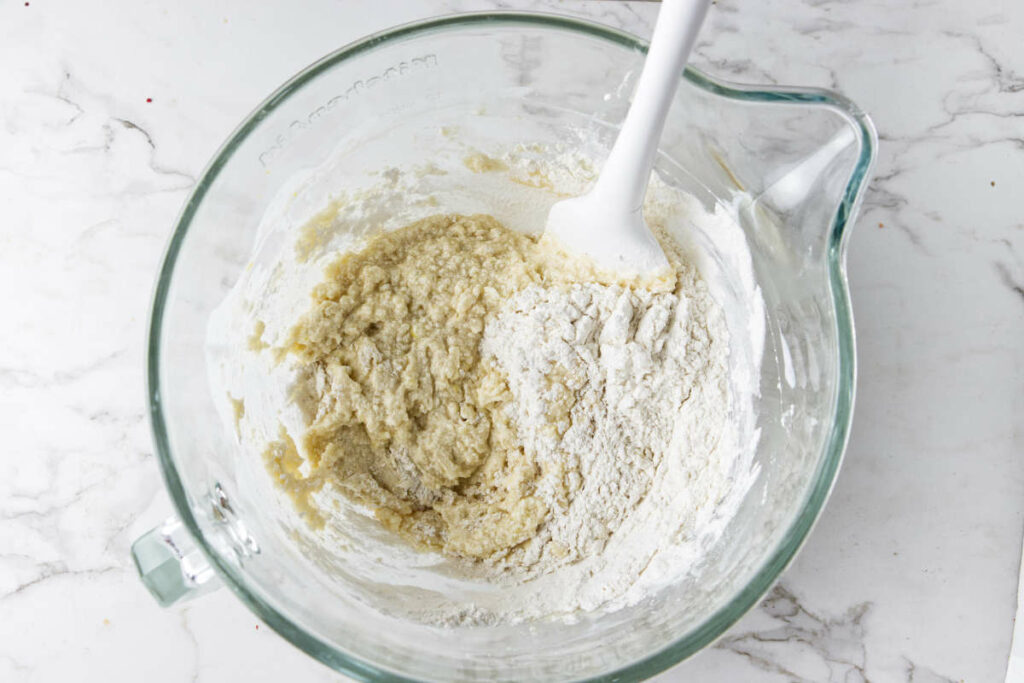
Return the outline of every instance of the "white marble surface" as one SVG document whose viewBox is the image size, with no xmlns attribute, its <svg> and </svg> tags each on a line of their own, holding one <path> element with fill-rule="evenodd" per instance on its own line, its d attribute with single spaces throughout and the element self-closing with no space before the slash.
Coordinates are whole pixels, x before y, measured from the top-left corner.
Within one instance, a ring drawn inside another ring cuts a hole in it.
<svg viewBox="0 0 1024 683">
<path fill-rule="evenodd" d="M 466 0 L 144 2 L 123 0 L 86 3 L 0 2 L 0 330 L 0 624 L 0 680 L 214 681 L 337 680 L 336 676 L 268 631 L 226 591 L 166 612 L 157 608 L 135 577 L 127 550 L 132 540 L 171 512 L 152 452 L 144 411 L 144 328 L 154 275 L 175 215 L 201 169 L 222 140 L 257 101 L 298 69 L 347 41 L 388 25 L 461 9 L 529 7 L 582 15 L 647 35 L 657 7 L 646 3 Z M 1024 516 L 1024 66 L 1024 5 L 1017 0 L 937 2 L 722 0 L 714 6 L 694 61 L 710 73 L 743 82 L 826 85 L 851 97 L 875 117 L 882 143 L 877 173 L 853 237 L 849 265 L 858 332 L 860 371 L 857 413 L 847 458 L 831 501 L 808 544 L 767 600 L 713 647 L 663 675 L 664 681 L 995 681 L 1003 678 L 1010 647 Z"/>
</svg>

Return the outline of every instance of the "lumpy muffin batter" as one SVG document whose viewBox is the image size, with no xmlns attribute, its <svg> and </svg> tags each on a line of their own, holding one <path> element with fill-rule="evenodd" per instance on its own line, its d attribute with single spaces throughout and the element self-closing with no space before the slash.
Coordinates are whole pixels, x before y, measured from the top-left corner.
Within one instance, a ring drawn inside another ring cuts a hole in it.
<svg viewBox="0 0 1024 683">
<path fill-rule="evenodd" d="M 757 378 L 758 347 L 733 373 L 729 327 L 715 291 L 734 296 L 685 233 L 696 226 L 742 264 L 742 233 L 731 217 L 653 179 L 644 212 L 673 266 L 665 280 L 625 282 L 561 251 L 540 234 L 553 201 L 582 193 L 593 180 L 593 161 L 533 144 L 477 163 L 463 151 L 435 157 L 425 168 L 382 168 L 378 180 L 339 182 L 337 191 L 297 204 L 281 203 L 238 285 L 211 319 L 208 352 L 214 395 L 224 397 L 221 416 L 237 440 L 244 476 L 237 485 L 266 503 L 267 521 L 348 595 L 385 613 L 440 625 L 561 617 L 634 604 L 689 572 L 719 537 L 757 473 L 751 458 L 756 440 L 747 378 Z M 757 291 L 743 292 L 756 317 Z"/>
<path fill-rule="evenodd" d="M 486 322 L 512 293 L 528 285 L 564 281 L 568 274 L 547 257 L 535 237 L 509 230 L 489 216 L 438 216 L 375 237 L 361 252 L 344 255 L 328 268 L 324 282 L 315 289 L 313 308 L 293 330 L 288 348 L 310 368 L 296 398 L 313 418 L 301 441 L 314 472 L 308 485 L 329 481 L 354 500 L 372 507 L 381 523 L 418 545 L 469 558 L 481 558 L 517 545 L 534 535 L 548 508 L 532 494 L 543 466 L 525 454 L 507 409 L 512 398 L 504 377 L 492 359 L 481 358 L 480 346 Z M 269 451 L 273 466 L 283 472 L 282 460 L 294 451 L 278 443 Z"/>
</svg>

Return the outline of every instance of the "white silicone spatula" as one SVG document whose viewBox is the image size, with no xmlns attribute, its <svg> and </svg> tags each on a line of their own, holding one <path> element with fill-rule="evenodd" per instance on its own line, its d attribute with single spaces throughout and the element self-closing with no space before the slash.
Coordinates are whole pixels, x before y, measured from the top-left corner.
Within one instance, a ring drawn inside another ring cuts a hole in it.
<svg viewBox="0 0 1024 683">
<path fill-rule="evenodd" d="M 666 256 L 643 220 L 642 205 L 652 166 L 667 114 L 689 55 L 706 14 L 710 0 L 663 0 L 646 59 L 631 106 L 611 152 L 596 183 L 586 195 L 557 202 L 550 211 L 545 231 L 571 251 L 589 256 L 602 268 L 629 276 L 641 276 L 658 272 L 668 267 Z"/>
</svg>

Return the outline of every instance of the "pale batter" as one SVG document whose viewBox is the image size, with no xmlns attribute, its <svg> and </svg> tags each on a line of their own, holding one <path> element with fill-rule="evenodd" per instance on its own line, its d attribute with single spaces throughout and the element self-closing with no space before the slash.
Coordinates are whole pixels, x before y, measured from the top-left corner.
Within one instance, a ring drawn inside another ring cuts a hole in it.
<svg viewBox="0 0 1024 683">
<path fill-rule="evenodd" d="M 529 284 L 549 284 L 565 280 L 568 274 L 546 258 L 535 237 L 509 230 L 489 216 L 438 216 L 374 238 L 361 252 L 345 255 L 328 268 L 324 282 L 315 289 L 313 308 L 292 331 L 289 350 L 307 364 L 310 372 L 297 397 L 313 419 L 301 440 L 316 483 L 329 482 L 350 497 L 373 508 L 381 523 L 417 544 L 462 557 L 481 558 L 515 547 L 532 537 L 548 510 L 533 494 L 542 466 L 524 452 L 507 408 L 512 399 L 505 378 L 492 360 L 481 358 L 480 345 L 486 322 L 511 294 Z M 270 452 L 274 459 L 291 451 L 278 446 Z"/>
<path fill-rule="evenodd" d="M 740 235 L 731 219 L 654 180 L 646 214 L 674 265 L 673 281 L 620 283 L 556 252 L 537 235 L 549 206 L 556 198 L 582 193 L 594 177 L 587 158 L 552 156 L 547 148 L 527 146 L 478 164 L 482 152 L 439 157 L 420 170 L 384 169 L 379 184 L 333 196 L 288 232 L 285 251 L 266 250 L 210 326 L 214 390 L 228 397 L 224 411 L 249 462 L 260 460 L 301 516 L 285 527 L 305 555 L 373 609 L 434 624 L 496 623 L 614 608 L 634 603 L 690 571 L 720 534 L 753 477 L 746 396 L 757 366 L 731 367 L 729 324 L 712 290 L 701 275 L 717 271 L 690 243 L 677 242 L 681 226 L 692 221 L 716 239 Z"/>
</svg>

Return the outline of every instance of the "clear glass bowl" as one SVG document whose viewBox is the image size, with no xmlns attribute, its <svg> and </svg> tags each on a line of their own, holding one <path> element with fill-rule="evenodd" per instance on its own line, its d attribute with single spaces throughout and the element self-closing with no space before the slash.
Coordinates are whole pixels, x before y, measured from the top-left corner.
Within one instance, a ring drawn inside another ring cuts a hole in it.
<svg viewBox="0 0 1024 683">
<path fill-rule="evenodd" d="M 766 342 L 758 404 L 760 475 L 700 571 L 635 606 L 566 623 L 441 630 L 386 617 L 360 607 L 290 542 L 277 516 L 254 493 L 208 390 L 204 346 L 208 318 L 246 266 L 258 226 L 273 198 L 291 187 L 295 178 L 334 159 L 354 164 L 398 122 L 430 129 L 470 120 L 504 140 L 523 135 L 568 141 L 582 127 L 600 132 L 609 142 L 628 105 L 628 95 L 647 46 L 635 36 L 579 20 L 536 14 L 464 14 L 400 27 L 342 48 L 298 74 L 258 107 L 220 149 L 185 206 L 168 248 L 155 295 L 149 341 L 148 375 L 151 418 L 159 460 L 178 515 L 137 541 L 132 551 L 143 580 L 163 605 L 198 594 L 223 580 L 253 612 L 294 644 L 337 671 L 362 679 L 527 680 L 646 677 L 664 669 L 711 643 L 758 601 L 797 552 L 829 495 L 847 440 L 854 395 L 854 335 L 844 267 L 846 238 L 874 157 L 876 137 L 870 120 L 850 101 L 826 91 L 785 88 L 767 91 L 724 84 L 687 69 L 664 135 L 657 169 L 662 177 L 709 202 L 730 202 L 737 208 L 765 305 Z"/>
</svg>

